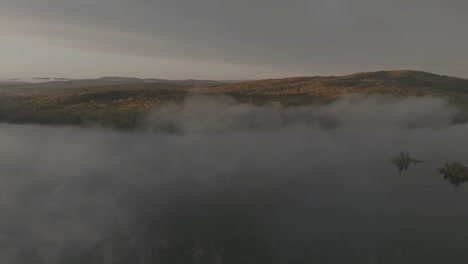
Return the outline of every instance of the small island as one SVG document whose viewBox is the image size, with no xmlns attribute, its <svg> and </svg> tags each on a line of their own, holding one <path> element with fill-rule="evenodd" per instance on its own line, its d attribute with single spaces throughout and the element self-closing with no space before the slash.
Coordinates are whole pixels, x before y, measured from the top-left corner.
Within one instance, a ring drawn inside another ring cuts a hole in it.
<svg viewBox="0 0 468 264">
<path fill-rule="evenodd" d="M 444 180 L 448 181 L 453 185 L 456 187 L 468 181 L 468 169 L 463 164 L 459 162 L 454 162 L 456 163 L 446 163 L 443 167 L 439 168 L 439 172 L 444 175 L 443 176 Z"/>
<path fill-rule="evenodd" d="M 423 163 L 424 161 L 416 159 L 411 158 L 408 152 L 406 152 L 400 151 L 400 152 L 399 156 L 393 158 L 389 160 L 389 161 L 397 166 L 398 166 L 399 172 L 400 173 L 404 170 L 408 170 L 410 164 L 413 163 Z"/>
</svg>

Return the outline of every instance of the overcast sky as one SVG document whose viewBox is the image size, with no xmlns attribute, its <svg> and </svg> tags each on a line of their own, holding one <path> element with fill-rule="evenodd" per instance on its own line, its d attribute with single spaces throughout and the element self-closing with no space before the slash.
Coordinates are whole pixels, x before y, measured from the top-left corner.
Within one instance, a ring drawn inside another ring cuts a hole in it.
<svg viewBox="0 0 468 264">
<path fill-rule="evenodd" d="M 445 74 L 468 77 L 468 17 L 466 13 L 468 1 L 461 0 L 243 0 L 0 0 L 0 78 L 7 78 L 40 76 L 77 78 L 113 75 L 178 79 L 194 78 L 205 79 L 245 79 L 310 75 L 332 75 L 374 70 L 399 69 L 422 70 Z"/>
</svg>

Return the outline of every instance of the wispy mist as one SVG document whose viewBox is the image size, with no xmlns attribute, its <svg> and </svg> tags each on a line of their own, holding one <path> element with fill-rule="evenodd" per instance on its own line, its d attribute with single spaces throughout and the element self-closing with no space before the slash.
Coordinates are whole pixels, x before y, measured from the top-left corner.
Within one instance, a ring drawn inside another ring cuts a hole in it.
<svg viewBox="0 0 468 264">
<path fill-rule="evenodd" d="M 248 104 L 239 104 L 234 100 L 225 96 L 212 97 L 192 96 L 181 106 L 160 107 L 153 110 L 146 121 L 147 128 L 154 131 L 175 132 L 186 134 L 232 134 L 242 132 L 268 132 L 280 130 L 287 130 L 303 128 L 309 130 L 316 130 L 337 128 L 344 129 L 372 129 L 380 130 L 384 129 L 427 128 L 448 127 L 453 121 L 453 117 L 459 111 L 442 99 L 434 97 L 420 98 L 400 98 L 389 96 L 366 96 L 350 94 L 333 103 L 319 106 L 283 107 L 279 104 L 272 104 L 261 107 Z"/>
<path fill-rule="evenodd" d="M 183 106 L 155 108 L 141 126 L 147 129 L 142 132 L 126 133 L 108 130 L 67 127 L 0 125 L 0 263 L 113 263 L 411 263 L 466 263 L 465 254 L 468 210 L 465 203 L 468 194 L 462 185 L 457 192 L 435 170 L 446 161 L 468 161 L 468 125 L 450 125 L 457 110 L 438 98 L 413 98 L 363 97 L 349 96 L 331 105 L 285 108 L 277 104 L 260 107 L 238 104 L 228 98 L 190 98 Z M 401 150 L 408 151 L 427 163 L 414 165 L 403 175 L 387 160 Z"/>
</svg>

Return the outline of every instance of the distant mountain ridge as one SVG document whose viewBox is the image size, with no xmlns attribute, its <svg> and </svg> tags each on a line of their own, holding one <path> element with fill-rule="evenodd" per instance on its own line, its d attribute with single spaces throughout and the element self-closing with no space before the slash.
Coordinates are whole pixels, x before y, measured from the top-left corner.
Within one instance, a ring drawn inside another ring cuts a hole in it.
<svg viewBox="0 0 468 264">
<path fill-rule="evenodd" d="M 127 84 L 150 83 L 161 83 L 182 84 L 186 85 L 205 84 L 218 84 L 222 83 L 237 82 L 228 80 L 224 81 L 216 80 L 204 80 L 190 79 L 174 80 L 154 78 L 139 78 L 133 77 L 111 76 L 105 76 L 97 78 L 73 79 L 69 78 L 47 77 L 34 77 L 28 80 L 22 80 L 18 79 L 11 81 L 6 80 L 4 81 L 0 80 L 0 84 L 4 83 L 13 84 L 57 84 L 67 84 L 82 85 L 89 84 L 87 85 L 108 84 L 114 83 L 117 84 Z"/>
</svg>

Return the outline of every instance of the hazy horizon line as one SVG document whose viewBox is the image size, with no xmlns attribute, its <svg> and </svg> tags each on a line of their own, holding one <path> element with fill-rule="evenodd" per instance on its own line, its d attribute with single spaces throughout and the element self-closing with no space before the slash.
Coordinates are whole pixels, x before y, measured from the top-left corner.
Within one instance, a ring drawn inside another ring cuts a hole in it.
<svg viewBox="0 0 468 264">
<path fill-rule="evenodd" d="M 274 76 L 263 78 L 243 78 L 221 79 L 197 78 L 176 78 L 178 79 L 171 78 L 149 77 L 142 77 L 119 75 L 106 75 L 94 77 L 89 76 L 89 77 L 74 78 L 68 77 L 48 77 L 44 76 L 24 77 L 6 77 L 0 78 L 0 82 L 34 83 L 49 82 L 89 80 L 95 80 L 109 78 L 122 78 L 146 80 L 176 81 L 215 81 L 219 82 L 240 81 L 255 81 L 259 80 L 282 79 L 292 78 L 313 77 L 341 77 L 359 74 L 387 72 L 415 72 L 426 73 L 460 79 L 468 79 L 468 78 L 462 76 L 436 73 L 430 71 L 407 69 L 394 69 L 392 70 L 382 70 L 360 71 L 344 74 L 333 74 L 325 75 L 327 74 L 295 75 Z"/>
</svg>

